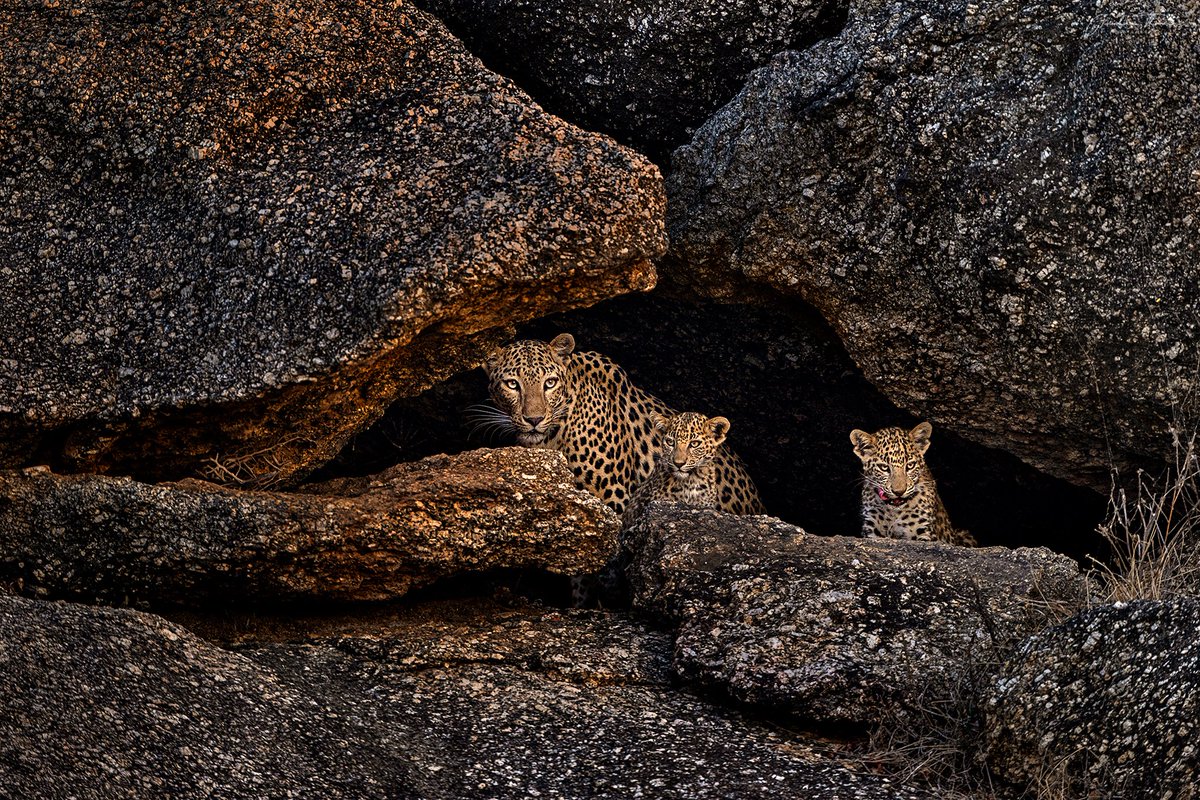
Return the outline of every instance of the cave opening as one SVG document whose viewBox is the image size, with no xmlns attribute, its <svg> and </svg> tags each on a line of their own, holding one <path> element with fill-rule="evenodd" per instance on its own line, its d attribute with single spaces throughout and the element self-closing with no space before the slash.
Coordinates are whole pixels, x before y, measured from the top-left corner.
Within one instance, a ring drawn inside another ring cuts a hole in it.
<svg viewBox="0 0 1200 800">
<path fill-rule="evenodd" d="M 815 310 L 800 301 L 777 301 L 774 306 L 723 303 L 684 295 L 677 290 L 659 289 L 649 293 L 621 296 L 585 309 L 542 317 L 517 328 L 517 338 L 549 339 L 561 332 L 573 333 L 579 350 L 595 350 L 608 356 L 628 372 L 633 382 L 678 409 L 727 416 L 732 424 L 727 443 L 745 460 L 770 514 L 818 535 L 858 535 L 860 463 L 851 450 L 849 430 L 915 425 L 921 419 L 894 405 L 860 373 L 837 337 Z M 1090 557 L 1103 558 L 1107 550 L 1095 529 L 1106 513 L 1107 499 L 1095 491 L 1043 473 L 1006 452 L 974 443 L 935 422 L 931 447 L 926 456 L 953 522 L 972 532 L 983 546 L 1045 546 L 1088 565 Z M 509 446 L 512 440 L 494 432 L 472 431 L 467 407 L 487 401 L 487 381 L 481 368 L 460 373 L 418 396 L 398 400 L 375 425 L 356 436 L 313 480 L 377 472 L 399 462 L 478 448 Z"/>
</svg>

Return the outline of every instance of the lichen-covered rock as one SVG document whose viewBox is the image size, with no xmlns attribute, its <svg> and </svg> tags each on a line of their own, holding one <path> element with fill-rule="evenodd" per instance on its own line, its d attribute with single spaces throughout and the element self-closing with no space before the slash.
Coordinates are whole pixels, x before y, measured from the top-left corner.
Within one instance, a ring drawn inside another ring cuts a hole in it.
<svg viewBox="0 0 1200 800">
<path fill-rule="evenodd" d="M 482 617 L 460 611 L 445 620 L 431 607 L 414 609 L 409 620 L 372 635 L 321 639 L 308 644 L 267 644 L 230 653 L 198 639 L 185 630 L 146 614 L 0 597 L 0 785 L 15 796 L 99 798 L 166 796 L 183 799 L 217 797 L 426 798 L 430 800 L 547 797 L 629 798 L 711 798 L 789 796 L 823 799 L 916 800 L 934 795 L 844 766 L 817 740 L 756 723 L 671 689 L 666 672 L 670 642 L 663 636 L 601 613 L 482 609 Z M 570 651 L 574 671 L 561 671 L 553 653 Z"/>
<path fill-rule="evenodd" d="M 1084 797 L 1167 798 L 1186 800 L 1197 797 L 1200 749 L 1200 600 L 1188 599 L 1169 602 L 1140 601 L 1093 608 L 1028 640 L 995 681 L 987 705 L 988 764 L 1014 781 L 1048 780 L 1061 787 L 1066 795 Z"/>
<path fill-rule="evenodd" d="M 634 604 L 676 628 L 674 668 L 683 679 L 741 700 L 815 721 L 871 723 L 887 708 L 901 709 L 954 688 L 971 664 L 1044 624 L 1047 607 L 1059 613 L 1078 608 L 1084 600 L 1084 582 L 1073 561 L 1041 549 L 970 549 L 937 543 L 813 536 L 769 517 L 738 517 L 659 502 L 624 535 Z"/>
<path fill-rule="evenodd" d="M 1200 258 L 1200 61 L 1194 47 L 1194 5 L 1177 0 L 1149 8 L 1134 0 L 1099 3 L 1031 0 L 979 3 L 962 0 L 854 0 L 845 30 L 803 52 L 780 54 L 675 154 L 668 178 L 671 276 L 715 295 L 737 295 L 747 282 L 808 301 L 830 322 L 868 378 L 899 405 L 1066 478 L 1107 488 L 1110 467 L 1162 455 L 1173 407 L 1195 388 L 1200 302 L 1195 265 Z"/>
<path fill-rule="evenodd" d="M 606 132 L 665 164 L 671 149 L 687 140 L 690 130 L 737 93 L 749 72 L 780 51 L 807 46 L 836 28 L 844 14 L 844 4 L 832 0 L 605 0 L 416 0 L 416 4 L 440 17 L 487 65 L 515 80 L 554 113 L 589 129 Z"/>
<path fill-rule="evenodd" d="M 60 597 L 202 605 L 243 600 L 273 601 L 302 599 L 375 600 L 395 597 L 451 574 L 505 567 L 538 568 L 569 575 L 599 570 L 616 547 L 617 517 L 590 494 L 577 490 L 562 454 L 523 447 L 427 458 L 368 478 L 335 481 L 303 493 L 243 491 L 195 481 L 156 485 L 100 476 L 60 476 L 37 470 L 0 472 L 0 577 L 17 583 L 24 591 Z"/>
<path fill-rule="evenodd" d="M 0 465 L 49 463 L 62 471 L 109 471 L 158 480 L 194 475 L 219 455 L 233 474 L 210 470 L 211 477 L 259 483 L 285 483 L 333 456 L 352 433 L 379 415 L 389 402 L 481 360 L 511 322 L 654 284 L 652 258 L 664 249 L 662 177 L 644 157 L 548 115 L 508 81 L 484 69 L 439 22 L 405 4 L 354 0 L 208 0 L 187 4 L 73 0 L 62 4 L 17 4 L 0 11 L 0 88 L 3 92 L 0 199 Z"/>
<path fill-rule="evenodd" d="M 379 731 L 331 689 L 317 695 L 290 685 L 273 671 L 241 656 L 216 648 L 154 615 L 0 596 L 0 727 L 0 784 L 11 797 L 98 799 L 155 797 L 192 798 L 249 797 L 410 798 L 423 796 L 424 775 L 413 766 L 423 745 L 415 740 L 407 752 L 385 750 L 378 745 Z"/>
</svg>

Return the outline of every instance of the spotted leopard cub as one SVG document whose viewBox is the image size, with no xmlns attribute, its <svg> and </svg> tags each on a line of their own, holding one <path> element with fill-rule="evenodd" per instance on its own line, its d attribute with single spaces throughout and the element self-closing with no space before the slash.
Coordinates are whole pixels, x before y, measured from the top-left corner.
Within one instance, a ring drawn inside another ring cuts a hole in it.
<svg viewBox="0 0 1200 800">
<path fill-rule="evenodd" d="M 717 509 L 739 515 L 765 513 L 753 483 L 743 474 L 737 474 L 717 460 L 730 427 L 729 419 L 720 416 L 710 418 L 696 412 L 685 412 L 674 416 L 652 413 L 651 420 L 655 429 L 661 436 L 661 444 L 652 473 L 636 490 L 624 518 L 626 524 L 632 522 L 651 501 L 664 500 L 700 507 Z"/>
<path fill-rule="evenodd" d="M 923 457 L 929 446 L 932 427 L 929 422 L 922 422 L 911 430 L 895 427 L 883 429 L 872 434 L 856 429 L 849 435 L 855 452 L 863 463 L 862 513 L 864 537 L 883 537 L 925 541 L 936 540 L 963 546 L 977 546 L 977 541 L 967 532 L 953 527 L 937 491 L 936 483 Z"/>
</svg>

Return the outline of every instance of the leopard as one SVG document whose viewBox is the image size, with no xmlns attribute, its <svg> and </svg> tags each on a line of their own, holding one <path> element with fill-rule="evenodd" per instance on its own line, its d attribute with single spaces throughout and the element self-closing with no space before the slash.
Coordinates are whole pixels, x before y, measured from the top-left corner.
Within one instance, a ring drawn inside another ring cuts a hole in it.
<svg viewBox="0 0 1200 800">
<path fill-rule="evenodd" d="M 921 541 L 938 541 L 961 546 L 974 547 L 979 545 L 969 532 L 954 527 L 939 495 L 936 483 L 924 457 L 930 445 L 932 424 L 925 420 L 911 429 L 896 427 L 885 428 L 871 434 L 857 428 L 850 432 L 850 439 L 855 453 L 863 463 L 861 536 L 871 538 L 881 537 Z"/>
<path fill-rule="evenodd" d="M 652 413 L 651 418 L 655 428 L 662 435 L 662 443 L 653 472 L 636 490 L 622 522 L 627 527 L 637 520 L 650 502 L 664 500 L 702 508 L 711 508 L 737 515 L 762 514 L 765 510 L 749 476 L 722 473 L 715 462 L 731 427 L 729 420 L 724 416 L 708 417 L 697 412 L 684 412 L 674 416 Z"/>
<path fill-rule="evenodd" d="M 489 382 L 489 394 L 495 409 L 483 412 L 483 422 L 513 432 L 520 446 L 560 450 L 565 456 L 577 486 L 591 493 L 620 516 L 624 514 L 636 490 L 653 472 L 664 441 L 663 429 L 656 426 L 656 419 L 674 416 L 675 412 L 658 398 L 634 385 L 623 368 L 604 355 L 589 351 L 575 351 L 575 337 L 564 332 L 550 341 L 520 340 L 491 352 L 483 363 Z M 750 476 L 739 458 L 728 447 L 720 447 L 714 455 L 710 466 L 723 506 L 760 509 L 762 505 Z"/>
</svg>

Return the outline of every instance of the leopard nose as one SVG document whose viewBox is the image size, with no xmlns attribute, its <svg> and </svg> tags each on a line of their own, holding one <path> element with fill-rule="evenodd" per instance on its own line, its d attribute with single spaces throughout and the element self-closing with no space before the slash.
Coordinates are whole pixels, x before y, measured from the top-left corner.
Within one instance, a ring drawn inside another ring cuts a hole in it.
<svg viewBox="0 0 1200 800">
<path fill-rule="evenodd" d="M 686 459 L 682 458 L 675 457 L 673 460 L 674 466 L 681 467 L 686 464 Z"/>
<path fill-rule="evenodd" d="M 524 416 L 525 421 L 530 425 L 535 427 L 540 424 L 544 418 L 544 416 Z"/>
</svg>

